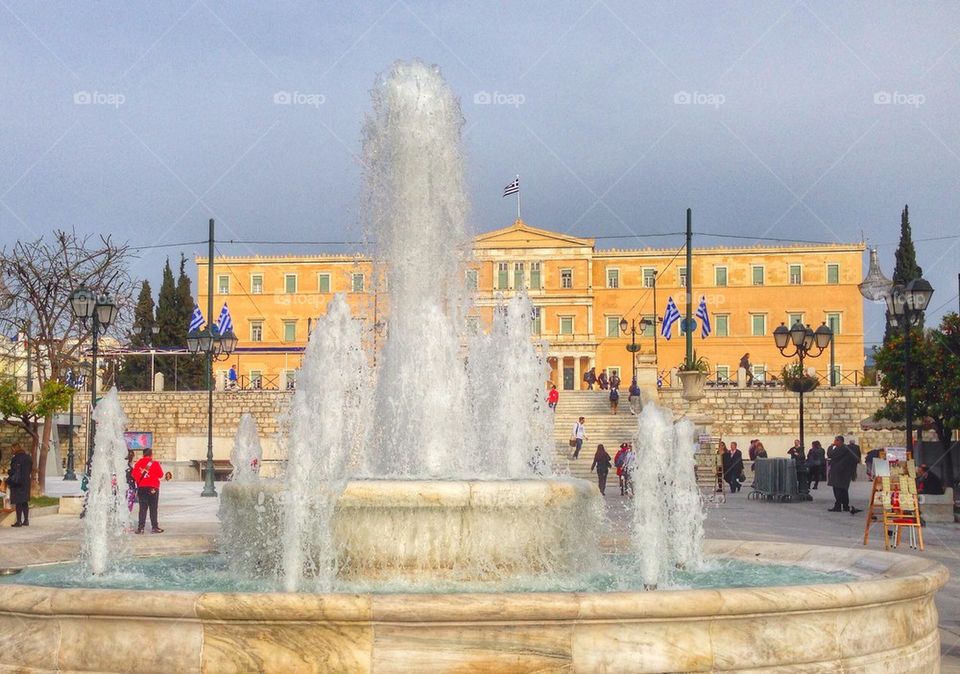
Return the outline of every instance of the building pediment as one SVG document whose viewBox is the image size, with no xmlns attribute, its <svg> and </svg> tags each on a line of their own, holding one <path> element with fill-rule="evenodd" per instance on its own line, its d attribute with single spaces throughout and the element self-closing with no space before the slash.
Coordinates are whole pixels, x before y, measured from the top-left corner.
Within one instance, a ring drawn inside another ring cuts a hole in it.
<svg viewBox="0 0 960 674">
<path fill-rule="evenodd" d="M 510 226 L 479 235 L 474 239 L 474 249 L 510 248 L 525 249 L 548 248 L 593 248 L 594 240 L 532 227 L 518 219 Z"/>
</svg>

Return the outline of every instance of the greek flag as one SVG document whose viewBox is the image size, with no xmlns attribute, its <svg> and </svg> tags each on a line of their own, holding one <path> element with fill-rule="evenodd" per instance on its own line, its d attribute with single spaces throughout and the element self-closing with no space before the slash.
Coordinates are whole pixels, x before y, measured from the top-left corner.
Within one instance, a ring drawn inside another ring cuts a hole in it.
<svg viewBox="0 0 960 674">
<path fill-rule="evenodd" d="M 218 320 L 217 331 L 221 336 L 232 330 L 233 325 L 226 301 L 223 306 Z"/>
<path fill-rule="evenodd" d="M 189 331 L 192 332 L 201 330 L 205 323 L 202 313 L 197 304 L 195 304 L 191 317 L 189 325 Z"/>
<path fill-rule="evenodd" d="M 518 175 L 514 180 L 504 188 L 503 197 L 519 192 L 520 188 L 519 177 Z"/>
<path fill-rule="evenodd" d="M 669 297 L 665 313 L 662 320 L 661 335 L 669 341 L 671 338 L 672 326 L 682 317 L 672 297 Z"/>
<path fill-rule="evenodd" d="M 702 297 L 695 316 L 701 320 L 701 337 L 705 338 L 711 334 L 711 328 L 710 321 L 707 307 L 704 295 Z"/>
</svg>

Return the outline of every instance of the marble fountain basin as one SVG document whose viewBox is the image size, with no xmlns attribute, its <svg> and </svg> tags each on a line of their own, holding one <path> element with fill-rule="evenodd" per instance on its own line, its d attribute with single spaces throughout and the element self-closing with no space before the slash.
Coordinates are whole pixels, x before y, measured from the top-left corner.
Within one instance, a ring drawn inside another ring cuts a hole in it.
<svg viewBox="0 0 960 674">
<path fill-rule="evenodd" d="M 499 592 L 447 593 L 304 593 L 94 589 L 0 584 L 0 672 L 418 672 L 731 672 L 758 673 L 817 672 L 925 674 L 939 670 L 940 648 L 934 593 L 948 580 L 945 567 L 928 559 L 878 551 L 764 542 L 705 541 L 707 558 L 803 566 L 850 575 L 838 583 L 793 586 L 643 591 Z M 494 527 L 483 540 L 504 545 L 503 563 L 519 563 L 529 543 L 497 522 L 515 523 L 518 510 L 537 500 L 541 514 L 529 513 L 529 536 L 540 530 L 533 551 L 554 543 L 574 552 L 547 561 L 574 565 L 577 551 L 590 554 L 589 536 L 575 541 L 562 515 L 586 521 L 599 499 L 577 479 L 524 485 L 454 483 L 392 486 L 385 481 L 351 483 L 338 502 L 346 513 L 372 499 L 378 502 L 375 512 L 363 514 L 369 534 L 347 544 L 372 556 L 394 550 L 376 562 L 356 564 L 347 574 L 376 577 L 384 573 L 445 573 L 458 567 L 456 555 L 474 554 L 474 547 L 451 533 L 476 534 L 475 526 Z M 425 518 L 418 531 L 445 541 L 424 558 L 406 532 L 389 533 L 402 513 Z M 261 526 L 274 526 L 276 513 L 266 505 L 280 493 L 267 486 L 273 497 L 256 497 Z M 250 490 L 223 489 L 221 508 L 252 503 Z M 227 516 L 223 536 L 240 523 Z M 395 541 L 394 548 L 384 547 L 383 538 Z M 273 553 L 267 546 L 255 554 Z"/>
</svg>

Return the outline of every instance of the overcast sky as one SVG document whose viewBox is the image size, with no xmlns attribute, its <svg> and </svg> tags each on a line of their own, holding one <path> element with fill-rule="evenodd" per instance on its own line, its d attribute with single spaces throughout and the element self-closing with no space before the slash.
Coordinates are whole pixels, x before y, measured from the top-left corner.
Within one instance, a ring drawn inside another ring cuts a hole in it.
<svg viewBox="0 0 960 674">
<path fill-rule="evenodd" d="M 213 0 L 158 2 L 70 2 L 1 0 L 0 10 L 0 246 L 62 227 L 113 234 L 136 245 L 187 243 L 205 238 L 208 217 L 217 219 L 219 238 L 245 240 L 351 240 L 357 238 L 360 130 L 374 77 L 397 59 L 419 58 L 438 65 L 462 100 L 473 227 L 480 232 L 511 224 L 516 204 L 501 191 L 517 172 L 522 179 L 524 218 L 529 224 L 585 236 L 647 235 L 682 230 L 686 207 L 693 208 L 695 231 L 744 235 L 740 242 L 698 235 L 695 245 L 754 244 L 761 237 L 868 242 L 878 246 L 886 273 L 891 275 L 901 208 L 909 203 L 920 265 L 935 288 L 933 318 L 957 307 L 960 192 L 960 3 L 640 2 L 625 0 L 518 2 L 220 2 Z M 145 251 L 142 272 L 155 280 L 163 256 L 206 252 L 200 244 Z M 337 247 L 221 245 L 220 253 L 345 250 Z M 603 245 L 679 247 L 681 237 L 604 240 Z M 882 311 L 868 307 L 867 342 L 882 337 Z"/>
</svg>

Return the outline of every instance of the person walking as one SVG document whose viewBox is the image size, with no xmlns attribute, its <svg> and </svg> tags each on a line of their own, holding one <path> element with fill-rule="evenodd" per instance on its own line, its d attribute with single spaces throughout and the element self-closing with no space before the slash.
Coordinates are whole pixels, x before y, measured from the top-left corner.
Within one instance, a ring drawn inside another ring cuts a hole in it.
<svg viewBox="0 0 960 674">
<path fill-rule="evenodd" d="M 624 496 L 625 490 L 625 485 L 623 473 L 623 463 L 625 455 L 628 451 L 628 447 L 627 443 L 622 443 L 614 458 L 614 464 L 618 478 L 620 489 L 620 494 Z"/>
<path fill-rule="evenodd" d="M 232 365 L 231 366 L 228 372 L 228 390 L 238 390 L 238 376 L 236 366 Z"/>
<path fill-rule="evenodd" d="M 641 401 L 641 393 L 636 378 L 633 378 L 628 391 L 628 401 L 631 414 L 636 415 Z"/>
<path fill-rule="evenodd" d="M 744 468 L 742 452 L 738 449 L 737 442 L 731 442 L 727 451 L 723 458 L 722 463 L 724 479 L 729 485 L 731 493 L 735 493 L 741 490 L 741 477 L 743 476 Z"/>
<path fill-rule="evenodd" d="M 845 445 L 843 435 L 837 435 L 827 455 L 830 465 L 827 482 L 833 489 L 836 504 L 827 511 L 834 512 L 850 512 L 854 514 L 860 510 L 849 506 L 849 486 L 855 475 L 857 466 L 861 458 L 860 448 L 855 444 Z"/>
<path fill-rule="evenodd" d="M 164 474 L 162 468 L 159 463 L 152 459 L 152 449 L 146 447 L 143 451 L 143 457 L 134 465 L 132 473 L 137 486 L 139 505 L 137 534 L 143 534 L 148 509 L 153 533 L 161 533 L 165 531 L 158 526 L 158 509 L 160 482 Z"/>
<path fill-rule="evenodd" d="M 611 463 L 611 458 L 604 448 L 603 444 L 598 444 L 597 449 L 591 467 L 591 472 L 596 469 L 598 480 L 598 485 L 601 495 L 605 495 L 605 488 L 608 474 Z"/>
<path fill-rule="evenodd" d="M 584 381 L 586 382 L 589 390 L 594 390 L 594 385 L 597 381 L 597 377 L 595 372 L 595 368 L 591 367 L 583 376 Z"/>
<path fill-rule="evenodd" d="M 15 506 L 16 514 L 16 520 L 12 527 L 29 526 L 29 504 L 33 465 L 31 455 L 27 453 L 18 442 L 11 446 L 12 454 L 7 481 L 9 500 Z"/>
<path fill-rule="evenodd" d="M 727 453 L 727 446 L 725 442 L 719 439 L 717 454 L 720 460 L 716 468 L 717 493 L 722 493 L 723 489 L 724 476 L 724 472 L 723 468 L 725 457 Z"/>
<path fill-rule="evenodd" d="M 806 461 L 809 471 L 812 491 L 818 489 L 819 481 L 826 481 L 826 460 L 825 451 L 820 441 L 816 439 L 807 453 Z"/>
<path fill-rule="evenodd" d="M 611 388 L 615 388 L 619 389 L 621 385 L 622 381 L 618 374 L 614 371 L 611 375 L 609 380 L 609 384 Z"/>
<path fill-rule="evenodd" d="M 608 379 L 607 375 L 606 370 L 602 370 L 599 376 L 598 381 L 600 390 L 608 390 Z"/>
<path fill-rule="evenodd" d="M 609 398 L 611 410 L 611 414 L 616 415 L 618 407 L 619 399 L 619 392 L 617 388 L 611 387 L 609 395 Z"/>
<path fill-rule="evenodd" d="M 752 372 L 752 368 L 751 364 L 749 360 L 749 353 L 745 353 L 742 357 L 739 363 L 739 368 L 744 368 L 746 375 L 746 387 L 752 386 L 754 381 L 754 377 Z"/>
<path fill-rule="evenodd" d="M 575 442 L 575 450 L 571 458 L 576 460 L 582 448 L 583 443 L 587 438 L 587 436 L 584 425 L 585 417 L 580 416 L 572 431 L 572 438 Z"/>
<path fill-rule="evenodd" d="M 555 412 L 558 403 L 559 397 L 559 392 L 555 384 L 552 384 L 549 392 L 547 398 L 548 403 L 548 407 Z"/>
</svg>

